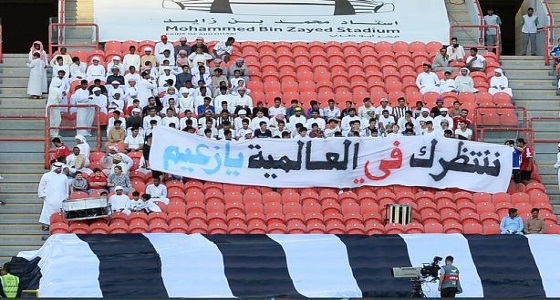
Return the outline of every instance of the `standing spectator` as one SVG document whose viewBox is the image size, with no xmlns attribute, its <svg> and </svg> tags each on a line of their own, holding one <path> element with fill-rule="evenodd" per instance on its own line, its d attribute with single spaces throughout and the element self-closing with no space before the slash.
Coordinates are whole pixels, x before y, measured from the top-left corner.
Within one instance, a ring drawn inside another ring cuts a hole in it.
<svg viewBox="0 0 560 300">
<path fill-rule="evenodd" d="M 560 144 L 559 142 L 558 147 L 557 160 L 555 164 L 554 163 L 554 167 L 557 171 L 558 179 L 558 186 L 560 190 Z"/>
<path fill-rule="evenodd" d="M 28 57 L 28 62 L 30 62 L 34 59 L 35 53 L 39 54 L 39 58 L 41 62 L 37 63 L 43 66 L 41 70 L 40 68 L 36 71 L 41 71 L 40 79 L 37 75 L 37 86 L 41 88 L 40 97 L 44 93 L 48 92 L 47 78 L 47 74 L 48 58 L 46 51 L 44 49 L 42 42 L 38 41 L 34 41 L 30 49 Z"/>
<path fill-rule="evenodd" d="M 515 208 L 510 208 L 508 211 L 508 216 L 506 216 L 501 220 L 500 227 L 501 234 L 516 234 L 521 235 L 523 234 L 522 230 L 524 229 L 522 218 L 518 216 L 518 210 Z"/>
<path fill-rule="evenodd" d="M 42 94 L 44 92 L 46 92 L 47 86 L 43 87 L 43 81 L 45 66 L 44 62 L 40 59 L 40 54 L 36 52 L 32 54 L 32 59 L 26 63 L 30 70 L 27 88 L 27 94 L 29 95 L 29 99 L 43 99 Z"/>
<path fill-rule="evenodd" d="M 466 66 L 471 72 L 478 71 L 485 72 L 486 67 L 486 63 L 487 64 L 485 59 L 482 55 L 478 54 L 478 48 L 474 47 L 470 49 L 470 54 L 468 58 L 466 60 Z"/>
<path fill-rule="evenodd" d="M 524 230 L 525 234 L 540 234 L 544 233 L 544 230 L 545 226 L 544 222 L 539 216 L 539 209 L 534 207 L 531 211 L 531 217 L 527 219 L 526 224 L 525 222 Z"/>
<path fill-rule="evenodd" d="M 531 7 L 529 7 L 526 14 L 522 16 L 522 30 L 521 28 L 522 34 L 522 51 L 521 55 L 527 55 L 528 45 L 530 42 L 531 46 L 531 55 L 533 56 L 537 55 L 536 50 L 536 43 L 537 27 L 539 23 L 538 21 L 538 17 L 534 15 L 534 9 Z"/>
<path fill-rule="evenodd" d="M 485 32 L 485 45 L 488 46 L 496 46 L 498 42 L 497 33 L 497 29 L 495 28 L 487 28 Z M 485 25 L 492 25 L 501 26 L 502 22 L 499 16 L 495 15 L 493 10 L 494 9 L 490 8 L 487 11 L 487 15 L 484 16 L 484 21 Z M 491 51 L 496 53 L 500 53 L 502 49 L 495 50 L 497 49 L 492 49 Z M 501 47 L 501 42 L 500 44 L 500 49 Z"/>
<path fill-rule="evenodd" d="M 447 49 L 446 53 L 448 57 L 448 61 L 451 62 L 463 62 L 466 55 L 466 53 L 464 49 L 460 44 L 459 46 L 458 40 L 456 37 L 452 37 L 451 40 L 451 45 L 448 46 Z"/>
<path fill-rule="evenodd" d="M 526 186 L 530 182 L 532 170 L 534 154 L 531 148 L 527 146 L 526 142 L 523 137 L 516 140 L 517 147 L 521 149 L 522 152 L 521 157 L 520 169 L 521 171 L 521 180 Z"/>
<path fill-rule="evenodd" d="M 226 41 L 222 41 L 217 43 L 214 47 L 213 52 L 214 50 L 214 58 L 219 58 L 223 60 L 223 61 L 227 63 L 234 50 L 233 45 L 235 41 L 235 37 L 228 37 Z"/>
<path fill-rule="evenodd" d="M 42 175 L 38 188 L 38 197 L 44 202 L 41 214 L 38 222 L 43 223 L 42 230 L 47 232 L 49 229 L 51 215 L 58 212 L 62 209 L 62 202 L 67 199 L 69 192 L 69 186 L 67 176 L 62 173 L 63 164 L 59 162 L 55 162 L 51 167 L 50 171 Z"/>
<path fill-rule="evenodd" d="M 59 158 L 63 158 L 67 157 L 71 153 L 68 147 L 65 143 L 63 143 L 59 137 L 52 138 L 52 142 L 56 148 L 56 150 L 52 157 L 54 160 L 58 160 Z"/>
<path fill-rule="evenodd" d="M 506 140 L 505 145 L 512 147 L 512 159 L 513 157 L 512 166 L 512 177 L 515 183 L 516 187 L 517 190 L 518 188 L 518 184 L 521 183 L 520 162 L 521 155 L 522 153 L 521 149 L 517 148 L 515 145 L 515 141 L 513 140 Z"/>
<path fill-rule="evenodd" d="M 6 262 L 0 272 L 0 298 L 21 298 L 22 291 L 22 287 L 21 282 L 19 277 L 11 274 L 10 264 Z"/>
</svg>

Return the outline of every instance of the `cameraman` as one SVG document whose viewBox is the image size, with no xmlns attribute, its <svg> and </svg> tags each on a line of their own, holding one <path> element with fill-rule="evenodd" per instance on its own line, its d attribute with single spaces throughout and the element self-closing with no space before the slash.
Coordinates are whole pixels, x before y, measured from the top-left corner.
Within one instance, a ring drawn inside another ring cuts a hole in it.
<svg viewBox="0 0 560 300">
<path fill-rule="evenodd" d="M 452 256 L 447 256 L 445 260 L 445 265 L 440 269 L 439 287 L 438 289 L 441 293 L 441 298 L 455 298 L 455 295 L 462 293 L 462 290 L 459 278 L 459 269 L 452 264 L 454 259 Z"/>
</svg>

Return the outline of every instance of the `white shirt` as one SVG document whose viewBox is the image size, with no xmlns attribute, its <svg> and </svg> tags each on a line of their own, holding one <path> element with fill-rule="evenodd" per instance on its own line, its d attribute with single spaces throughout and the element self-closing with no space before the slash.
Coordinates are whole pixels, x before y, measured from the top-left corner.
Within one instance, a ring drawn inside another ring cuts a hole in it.
<svg viewBox="0 0 560 300">
<path fill-rule="evenodd" d="M 332 109 L 328 106 L 324 108 L 323 109 L 324 118 L 325 117 L 328 119 L 336 118 L 340 117 L 341 113 L 340 109 L 336 106 L 335 105 Z"/>
<path fill-rule="evenodd" d="M 107 96 L 103 95 L 105 94 L 99 94 L 101 95 L 97 96 L 94 94 L 92 95 L 93 101 L 92 99 L 93 103 L 100 107 L 100 111 L 106 113 L 107 113 L 107 104 L 108 106 L 107 99 L 108 101 Z"/>
<path fill-rule="evenodd" d="M 162 126 L 169 127 L 170 124 L 173 123 L 176 125 L 173 128 L 179 129 L 180 125 L 179 123 L 179 119 L 176 117 L 174 116 L 170 117 L 166 116 L 162 118 Z"/>
<path fill-rule="evenodd" d="M 105 81 L 106 79 L 106 73 L 105 69 L 102 65 L 98 64 L 100 65 L 89 65 L 87 68 L 86 72 L 86 76 L 87 76 L 89 81 L 96 79 L 99 79 Z"/>
<path fill-rule="evenodd" d="M 459 128 L 457 128 L 454 133 L 457 135 L 460 135 L 468 139 L 471 137 L 472 137 L 472 130 L 468 128 L 467 127 L 465 131 L 463 131 Z"/>
<path fill-rule="evenodd" d="M 226 42 L 222 41 L 215 44 L 214 49 L 219 56 L 223 55 L 227 53 L 231 55 L 232 54 L 234 49 L 232 45 L 226 45 Z"/>
<path fill-rule="evenodd" d="M 482 55 L 478 54 L 474 57 L 472 55 L 470 56 L 466 59 L 466 63 L 468 63 L 474 59 L 477 58 L 475 59 L 477 60 L 472 63 L 472 67 L 477 68 L 481 68 L 484 66 L 483 63 L 485 60 L 485 59 Z"/>
<path fill-rule="evenodd" d="M 107 64 L 107 68 L 106 71 L 109 75 L 110 72 L 112 75 L 112 70 L 113 66 L 114 66 L 118 67 L 119 71 L 119 74 L 117 75 L 123 75 L 125 71 L 125 69 L 124 64 L 121 63 L 115 64 L 112 62 L 111 62 Z"/>
<path fill-rule="evenodd" d="M 532 16 L 528 16 L 527 14 L 523 16 L 522 34 L 523 33 L 537 33 L 537 30 L 538 18 L 534 13 Z"/>
<path fill-rule="evenodd" d="M 392 115 L 393 113 L 393 108 L 390 106 L 388 105 L 385 107 L 380 106 L 375 109 L 375 113 L 377 116 L 381 116 L 383 111 L 384 110 L 388 110 L 389 114 Z"/>
<path fill-rule="evenodd" d="M 113 212 L 118 211 L 122 209 L 124 210 L 128 210 L 129 208 L 130 200 L 128 196 L 123 194 L 124 195 L 119 195 L 115 194 L 111 196 L 110 196 L 108 201 L 111 206 L 111 208 Z"/>
<path fill-rule="evenodd" d="M 71 64 L 69 68 L 70 70 L 70 75 L 72 79 L 73 80 L 84 79 L 86 76 L 86 64 L 82 62 L 81 61 L 79 65 L 78 65 L 74 63 Z"/>
<path fill-rule="evenodd" d="M 240 140 L 244 140 L 246 139 L 246 135 L 249 134 L 250 134 L 252 138 L 253 131 L 249 128 L 246 129 L 240 128 L 237 130 L 236 131 L 236 137 Z"/>
<path fill-rule="evenodd" d="M 135 149 L 133 150 L 139 149 L 142 144 L 143 146 L 144 141 L 143 137 L 139 134 L 135 137 L 130 134 L 131 135 L 127 135 L 124 140 L 124 143 L 127 144 L 130 149 Z"/>
<path fill-rule="evenodd" d="M 282 106 L 281 106 L 277 108 L 273 106 L 269 108 L 269 116 L 272 118 L 276 117 L 278 115 L 286 115 L 286 108 Z"/>
<path fill-rule="evenodd" d="M 146 194 L 150 194 L 152 198 L 166 198 L 167 196 L 167 190 L 166 186 L 160 183 L 157 187 L 153 184 L 149 184 L 146 188 Z"/>
<path fill-rule="evenodd" d="M 366 118 L 368 119 L 375 116 L 376 109 L 372 104 L 369 108 L 364 106 L 359 107 L 358 110 L 357 114 L 362 118 Z"/>
<path fill-rule="evenodd" d="M 243 97 L 240 95 L 236 95 L 238 96 L 234 96 L 232 100 L 234 106 L 247 106 L 252 109 L 253 107 L 253 101 L 251 97 L 247 95 L 244 95 Z"/>
<path fill-rule="evenodd" d="M 152 117 L 148 115 L 143 118 L 143 129 L 144 127 L 146 129 L 151 128 L 150 123 L 151 120 L 156 120 L 158 126 L 162 125 L 162 120 L 160 116 L 156 115 L 153 117 Z"/>
<path fill-rule="evenodd" d="M 163 51 L 167 49 L 170 50 L 171 55 L 175 54 L 174 53 L 174 48 L 173 43 L 172 43 L 168 41 L 165 43 L 162 41 L 161 41 L 157 43 L 156 42 L 154 55 L 157 55 L 163 53 Z"/>
<path fill-rule="evenodd" d="M 133 66 L 137 69 L 135 70 L 140 70 L 141 59 L 140 55 L 136 54 L 126 54 L 123 59 L 123 64 L 126 70 L 128 71 L 130 66 Z"/>
<path fill-rule="evenodd" d="M 361 119 L 358 115 L 352 116 L 348 115 L 344 117 L 343 117 L 341 121 L 341 125 L 340 126 L 342 131 L 345 131 L 350 130 L 350 122 L 353 121 L 358 120 L 361 124 Z"/>
<path fill-rule="evenodd" d="M 418 88 L 435 86 L 439 84 L 439 79 L 435 72 L 423 72 L 417 75 L 416 84 Z"/>
<path fill-rule="evenodd" d="M 396 122 L 394 116 L 390 115 L 386 118 L 382 115 L 380 115 L 379 118 L 379 122 L 382 123 L 384 128 L 388 125 L 397 123 Z"/>
<path fill-rule="evenodd" d="M 259 123 L 263 121 L 266 122 L 267 126 L 267 128 L 270 124 L 270 119 L 264 116 L 260 118 L 259 117 L 255 117 L 251 120 L 250 127 L 252 130 L 256 130 L 260 128 L 260 127 Z"/>
<path fill-rule="evenodd" d="M 486 25 L 501 25 L 497 22 L 499 21 L 501 23 L 500 17 L 494 14 L 492 15 L 485 15 L 484 17 L 484 21 Z M 494 28 L 489 28 L 486 30 L 486 34 L 491 35 L 496 35 L 496 29 Z"/>
<path fill-rule="evenodd" d="M 185 127 L 186 129 L 186 120 L 189 119 L 188 117 L 184 117 L 180 119 L 180 128 L 182 131 Z M 192 121 L 192 127 L 195 127 L 193 128 L 198 129 L 198 120 L 196 118 L 192 117 L 190 117 L 190 118 Z"/>
<path fill-rule="evenodd" d="M 322 118 L 309 118 L 307 121 L 306 125 L 305 125 L 308 129 L 309 131 L 312 127 L 312 124 L 317 123 L 318 127 L 322 130 L 324 130 L 326 126 L 326 123 L 324 119 Z"/>
<path fill-rule="evenodd" d="M 194 66 L 198 65 L 198 62 L 203 62 L 203 63 L 206 67 L 208 59 L 209 60 L 213 58 L 212 57 L 210 54 L 206 53 L 204 53 L 198 54 L 194 52 L 188 56 L 189 61 L 191 61 L 191 66 Z"/>
<path fill-rule="evenodd" d="M 215 109 L 221 108 L 221 104 L 224 100 L 225 101 L 229 104 L 227 104 L 228 110 L 231 113 L 233 113 L 235 109 L 234 105 L 232 105 L 232 96 L 229 94 L 221 95 L 223 94 L 219 94 L 214 98 L 213 103 L 213 107 L 214 105 Z M 218 113 L 219 113 L 219 111 L 215 111 Z"/>
<path fill-rule="evenodd" d="M 107 135 L 111 129 L 114 128 L 114 121 L 116 121 L 116 119 L 114 117 L 110 117 L 112 118 L 109 118 L 107 128 Z M 127 129 L 126 123 L 126 119 L 124 117 L 120 117 L 118 120 L 119 120 L 123 123 L 121 123 L 121 128 L 125 129 L 126 127 Z"/>
<path fill-rule="evenodd" d="M 295 132 L 296 130 L 296 124 L 299 123 L 300 123 L 305 126 L 305 125 L 307 121 L 306 117 L 303 114 L 298 117 L 295 115 L 290 116 L 289 121 L 288 127 L 290 128 L 290 131 Z M 309 132 L 309 127 L 308 130 Z"/>
<path fill-rule="evenodd" d="M 64 78 L 69 78 L 70 76 L 70 66 L 68 65 L 64 65 L 64 64 L 61 66 L 57 64 L 53 66 L 52 67 L 52 74 L 55 76 L 57 76 L 59 70 L 60 71 L 61 70 L 65 72 Z"/>
</svg>

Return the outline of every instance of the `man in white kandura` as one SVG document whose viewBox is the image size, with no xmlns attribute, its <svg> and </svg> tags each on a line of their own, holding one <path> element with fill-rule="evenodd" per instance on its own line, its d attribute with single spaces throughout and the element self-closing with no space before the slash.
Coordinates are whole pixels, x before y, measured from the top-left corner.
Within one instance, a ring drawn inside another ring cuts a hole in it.
<svg viewBox="0 0 560 300">
<path fill-rule="evenodd" d="M 513 89 L 509 88 L 509 83 L 507 77 L 503 74 L 503 70 L 500 68 L 498 68 L 494 70 L 495 74 L 496 75 L 492 77 L 490 81 L 490 86 L 488 90 L 489 93 L 493 95 L 499 92 L 504 92 L 512 96 L 512 90 Z"/>
<path fill-rule="evenodd" d="M 430 64 L 424 62 L 423 67 L 423 72 L 417 75 L 416 83 L 422 95 L 428 92 L 433 92 L 440 93 L 440 86 L 439 88 L 440 81 L 436 73 L 432 72 L 432 68 Z"/>
<path fill-rule="evenodd" d="M 62 207 L 62 202 L 67 199 L 69 192 L 69 188 L 67 176 L 62 173 L 63 163 L 56 162 L 51 167 L 50 171 L 42 175 L 38 189 L 38 197 L 44 202 L 41 214 L 38 222 L 43 223 L 42 230 L 47 232 L 49 229 L 51 215 L 61 211 Z"/>
</svg>

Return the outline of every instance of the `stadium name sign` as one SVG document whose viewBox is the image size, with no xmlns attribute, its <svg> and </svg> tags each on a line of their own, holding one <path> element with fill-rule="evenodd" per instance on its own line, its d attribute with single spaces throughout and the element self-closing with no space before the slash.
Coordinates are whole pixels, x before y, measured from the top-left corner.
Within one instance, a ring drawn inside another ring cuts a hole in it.
<svg viewBox="0 0 560 300">
<path fill-rule="evenodd" d="M 509 186 L 512 170 L 512 151 L 507 146 L 445 138 L 433 135 L 407 137 L 401 136 L 382 138 L 342 138 L 320 139 L 256 139 L 241 141 L 216 141 L 164 127 L 157 126 L 154 131 L 154 137 L 150 153 L 150 164 L 152 169 L 181 176 L 225 183 L 277 187 L 325 187 L 348 188 L 363 186 L 383 186 L 390 185 L 423 186 L 437 188 L 459 188 L 475 192 L 505 192 Z"/>
<path fill-rule="evenodd" d="M 233 2 L 228 0 L 147 0 L 143 1 L 129 0 L 114 1 L 104 0 L 94 0 L 94 18 L 100 29 L 100 41 L 115 40 L 157 40 L 160 35 L 164 33 L 170 36 L 170 40 L 176 40 L 182 36 L 186 36 L 190 42 L 200 35 L 210 40 L 221 40 L 228 36 L 233 36 L 240 41 L 405 41 L 432 41 L 447 42 L 449 26 L 444 0 L 307 0 L 303 1 L 281 0 L 271 2 L 242 0 Z M 122 22 L 122 12 L 134 7 L 134 16 L 142 22 Z"/>
</svg>

